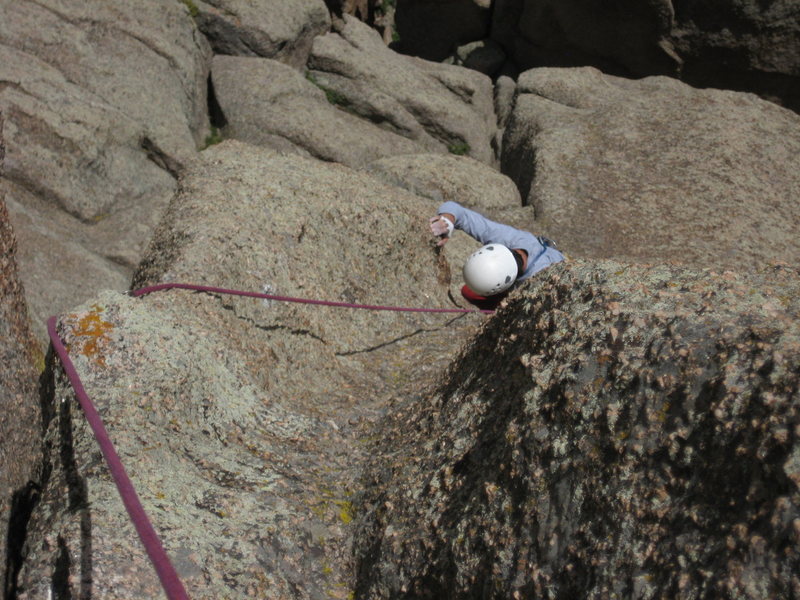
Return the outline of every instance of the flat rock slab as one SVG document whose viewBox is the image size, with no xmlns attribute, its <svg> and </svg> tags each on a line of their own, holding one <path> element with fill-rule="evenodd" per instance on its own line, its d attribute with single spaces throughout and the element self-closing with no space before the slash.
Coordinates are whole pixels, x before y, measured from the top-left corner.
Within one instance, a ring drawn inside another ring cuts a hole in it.
<svg viewBox="0 0 800 600">
<path fill-rule="evenodd" d="M 699 90 L 667 77 L 652 77 L 635 81 L 608 76 L 590 68 L 576 69 L 535 69 L 520 75 L 515 104 L 506 126 L 503 147 L 502 170 L 517 183 L 525 203 L 534 207 L 537 220 L 569 255 L 642 261 L 673 261 L 700 266 L 716 265 L 746 270 L 771 259 L 797 262 L 800 258 L 800 244 L 796 235 L 800 222 L 800 116 L 749 94 L 716 90 Z"/>
</svg>

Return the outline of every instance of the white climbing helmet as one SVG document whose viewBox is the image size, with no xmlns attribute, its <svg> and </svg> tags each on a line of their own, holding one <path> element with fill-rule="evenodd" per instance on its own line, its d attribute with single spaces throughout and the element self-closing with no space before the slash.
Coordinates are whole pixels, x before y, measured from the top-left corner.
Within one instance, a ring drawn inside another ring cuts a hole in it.
<svg viewBox="0 0 800 600">
<path fill-rule="evenodd" d="M 463 268 L 463 277 L 468 287 L 473 291 L 483 296 L 490 296 L 503 292 L 513 285 L 517 275 L 518 267 L 512 251 L 503 245 L 494 243 L 484 246 L 473 253 L 466 261 Z"/>
</svg>

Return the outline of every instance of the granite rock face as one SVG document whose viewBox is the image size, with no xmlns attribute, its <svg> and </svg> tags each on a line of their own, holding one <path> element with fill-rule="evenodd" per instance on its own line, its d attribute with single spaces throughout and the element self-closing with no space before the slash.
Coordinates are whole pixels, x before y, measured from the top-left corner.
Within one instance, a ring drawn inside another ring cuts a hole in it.
<svg viewBox="0 0 800 600">
<path fill-rule="evenodd" d="M 207 0 L 194 3 L 192 11 L 199 28 L 208 39 L 215 53 L 223 55 L 256 56 L 275 59 L 297 68 L 302 67 L 306 62 L 314 37 L 327 31 L 330 27 L 330 16 L 324 0 L 259 0 L 255 2 L 248 0 Z"/>
<path fill-rule="evenodd" d="M 41 432 L 36 384 L 37 374 L 37 348 L 30 329 L 24 291 L 19 281 L 16 262 L 16 241 L 2 194 L 0 193 L 0 405 L 0 516 L 0 560 L 2 581 L 13 580 L 13 570 L 18 569 L 21 531 L 15 528 L 25 522 L 25 516 L 36 493 L 37 469 L 41 454 Z M 0 173 L 4 160 L 5 150 L 3 140 L 3 115 L 0 111 Z M 4 584 L 4 595 L 12 591 Z"/>
<path fill-rule="evenodd" d="M 372 465 L 356 504 L 362 514 L 355 538 L 358 598 L 532 598 L 620 597 L 624 598 L 793 597 L 800 593 L 800 395 L 800 338 L 797 269 L 774 264 L 751 276 L 615 263 L 575 261 L 554 266 L 513 294 L 454 361 L 436 392 L 397 402 L 377 437 Z"/>
<path fill-rule="evenodd" d="M 519 191 L 511 179 L 492 168 L 469 157 L 444 154 L 415 154 L 384 158 L 370 163 L 363 169 L 391 184 L 406 189 L 415 194 L 429 199 L 437 205 L 446 201 L 455 201 L 477 210 L 502 210 L 522 206 Z"/>
<path fill-rule="evenodd" d="M 419 152 L 422 148 L 413 141 L 341 109 L 335 104 L 336 96 L 312 83 L 313 77 L 308 78 L 290 67 L 270 59 L 216 56 L 212 64 L 212 78 L 218 103 L 225 123 L 222 130 L 224 137 L 356 167 L 383 156 Z"/>
<path fill-rule="evenodd" d="M 18 3 L 4 0 L 0 5 L 0 81 L 0 105 L 6 116 L 6 169 L 0 182 L 19 241 L 20 272 L 35 323 L 86 298 L 101 286 L 124 288 L 118 282 L 127 281 L 176 186 L 174 175 L 184 161 L 193 154 L 209 130 L 206 96 L 209 47 L 182 3 L 150 0 L 133 4 L 90 1 L 79 3 L 57 0 Z"/>
<path fill-rule="evenodd" d="M 410 138 L 426 149 L 466 154 L 488 164 L 495 164 L 495 154 L 491 144 L 496 128 L 493 105 L 491 80 L 487 76 L 468 69 L 399 55 L 387 48 L 377 33 L 354 17 L 346 15 L 331 33 L 315 39 L 308 65 L 311 73 L 319 85 L 336 94 L 339 104 L 348 110 L 402 136 Z"/>
<path fill-rule="evenodd" d="M 346 598 L 353 586 L 349 538 L 354 518 L 352 496 L 374 423 L 390 397 L 444 369 L 446 358 L 481 316 L 430 315 L 347 310 L 171 290 L 137 298 L 107 291 L 59 319 L 59 330 L 149 513 L 192 598 Z M 446 265 L 429 243 L 423 226 L 429 202 L 345 167 L 228 141 L 204 151 L 188 165 L 180 188 L 136 276 L 134 286 L 167 281 L 187 281 L 252 291 L 361 303 L 447 307 Z M 20 598 L 42 598 L 53 588 L 65 597 L 126 598 L 159 597 L 159 586 L 61 370 L 51 363 L 45 405 L 48 480 L 29 527 L 26 560 L 18 581 Z M 420 362 L 418 353 L 427 344 L 439 351 Z"/>
<path fill-rule="evenodd" d="M 514 105 L 506 123 L 503 143 L 502 170 L 519 185 L 524 203 L 534 207 L 537 222 L 573 256 L 614 258 L 643 262 L 668 260 L 701 266 L 716 265 L 747 270 L 774 259 L 796 263 L 800 258 L 800 244 L 795 233 L 800 225 L 800 206 L 795 200 L 800 194 L 800 116 L 750 94 L 717 90 L 698 90 L 669 77 L 653 77 L 635 81 L 605 75 L 592 68 L 577 69 L 533 69 L 519 77 Z"/>
</svg>

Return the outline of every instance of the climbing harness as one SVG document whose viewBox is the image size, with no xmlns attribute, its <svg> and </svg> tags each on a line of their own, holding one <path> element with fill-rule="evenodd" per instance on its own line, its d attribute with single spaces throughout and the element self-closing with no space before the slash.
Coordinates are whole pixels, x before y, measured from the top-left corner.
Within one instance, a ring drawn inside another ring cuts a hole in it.
<svg viewBox="0 0 800 600">
<path fill-rule="evenodd" d="M 102 418 L 86 392 L 75 367 L 57 331 L 55 315 L 47 320 L 48 334 L 76 396 L 97 441 L 127 512 L 155 569 L 168 600 L 189 600 L 188 595 L 155 530 L 144 509 L 133 485 L 103 423 Z M 276 301 L 379 311 L 439 313 L 493 313 L 493 310 L 397 307 L 393 306 L 369 305 L 308 299 L 182 283 L 165 283 L 142 288 L 129 292 L 132 297 L 140 297 L 154 292 L 172 289 L 179 289 L 266 299 Z"/>
</svg>

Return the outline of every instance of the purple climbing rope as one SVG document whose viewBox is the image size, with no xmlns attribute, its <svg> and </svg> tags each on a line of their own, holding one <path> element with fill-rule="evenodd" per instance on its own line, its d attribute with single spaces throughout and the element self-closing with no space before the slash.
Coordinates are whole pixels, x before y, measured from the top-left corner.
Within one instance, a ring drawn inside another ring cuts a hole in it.
<svg viewBox="0 0 800 600">
<path fill-rule="evenodd" d="M 188 595 L 140 501 L 135 489 L 112 443 L 101 418 L 85 390 L 74 366 L 56 330 L 56 317 L 52 316 L 47 322 L 48 333 L 54 349 L 60 358 L 65 372 L 70 382 L 103 454 L 127 512 L 155 569 L 169 600 L 188 600 Z"/>
<path fill-rule="evenodd" d="M 189 600 L 183 585 L 142 505 L 137 493 L 118 455 L 99 414 L 85 390 L 78 374 L 56 329 L 56 316 L 47 320 L 48 333 L 51 341 L 97 441 L 129 516 L 156 571 L 163 588 L 169 600 Z M 358 304 L 308 299 L 182 283 L 166 283 L 141 288 L 131 292 L 132 296 L 139 297 L 158 291 L 173 289 L 182 289 L 305 304 L 381 311 L 431 313 L 493 313 L 493 310 L 479 310 L 448 308 L 421 308 Z"/>
<path fill-rule="evenodd" d="M 255 292 L 250 292 L 209 286 L 181 283 L 164 283 L 138 289 L 131 292 L 131 296 L 138 297 L 158 291 L 173 289 L 181 289 L 258 298 L 277 301 L 336 307 L 382 311 L 403 312 L 432 313 L 481 313 L 490 314 L 496 312 L 492 310 L 481 309 L 481 310 L 453 308 L 422 308 L 358 304 L 342 302 L 309 299 Z"/>
</svg>

